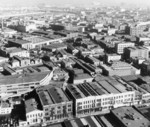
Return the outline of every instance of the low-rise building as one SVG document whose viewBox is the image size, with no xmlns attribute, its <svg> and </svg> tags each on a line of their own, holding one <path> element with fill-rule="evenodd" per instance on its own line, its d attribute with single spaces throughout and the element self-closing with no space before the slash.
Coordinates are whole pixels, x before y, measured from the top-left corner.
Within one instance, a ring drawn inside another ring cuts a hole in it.
<svg viewBox="0 0 150 127">
<path fill-rule="evenodd" d="M 30 55 L 29 51 L 28 51 L 24 49 L 14 47 L 8 48 L 3 47 L 0 49 L 0 53 L 5 57 L 10 57 L 11 58 L 15 56 L 24 57 L 30 57 Z"/>
<path fill-rule="evenodd" d="M 14 29 L 4 28 L 6 29 L 3 29 L 0 31 L 0 35 L 1 33 L 5 38 L 8 37 L 12 38 L 13 36 L 13 35 L 17 34 L 17 31 L 13 30 Z"/>
<path fill-rule="evenodd" d="M 21 24 L 17 25 L 14 27 L 17 31 L 22 32 L 28 32 L 32 31 L 37 30 L 37 28 L 36 24 Z"/>
<path fill-rule="evenodd" d="M 139 127 L 144 126 L 148 127 L 150 124 L 149 120 L 142 115 L 137 109 L 130 107 L 122 107 L 115 109 L 111 111 L 110 116 L 113 121 L 117 121 L 117 126 L 128 127 Z"/>
<path fill-rule="evenodd" d="M 121 55 L 115 54 L 105 54 L 104 62 L 107 63 L 109 63 L 115 61 L 120 61 L 121 59 Z"/>
<path fill-rule="evenodd" d="M 61 122 L 66 119 L 68 119 L 72 117 L 73 108 L 73 104 L 69 97 L 66 94 L 61 88 L 55 87 L 46 87 L 48 88 L 44 87 L 46 88 L 40 88 L 36 90 L 41 102 L 44 114 L 43 122 L 47 124 Z"/>
<path fill-rule="evenodd" d="M 9 76 L 4 76 L 4 77 L 0 79 L 0 96 L 3 98 L 8 97 L 14 95 L 18 95 L 18 96 L 27 92 L 29 92 L 33 90 L 35 88 L 41 85 L 48 85 L 53 75 L 53 72 L 43 72 L 41 73 L 25 74 Z"/>
<path fill-rule="evenodd" d="M 67 72 L 62 69 L 58 68 L 60 69 L 55 69 L 53 72 L 53 78 L 52 79 L 56 81 L 56 80 L 59 81 L 64 81 L 62 80 L 67 81 L 69 77 L 69 76 Z"/>
<path fill-rule="evenodd" d="M 63 43 L 55 43 L 57 44 L 53 43 L 55 44 L 51 44 L 47 46 L 45 46 L 41 49 L 45 51 L 53 52 L 57 50 L 67 49 L 67 45 L 66 45 Z"/>
<path fill-rule="evenodd" d="M 73 67 L 71 66 L 75 65 L 75 63 L 72 59 L 68 58 L 68 59 L 61 60 L 63 61 L 61 63 L 62 67 L 67 67 L 65 68 L 69 67 Z"/>
<path fill-rule="evenodd" d="M 8 43 L 11 47 L 14 46 L 12 47 L 17 47 L 27 49 L 27 50 L 32 49 L 32 45 L 31 42 L 25 40 L 17 39 L 10 39 L 9 38 Z"/>
<path fill-rule="evenodd" d="M 25 107 L 26 113 L 26 119 L 27 125 L 29 125 L 32 126 L 30 125 L 41 124 L 43 121 L 43 115 L 44 117 L 43 111 L 38 109 L 37 106 L 37 101 L 36 103 L 35 99 L 32 98 L 32 99 L 25 100 L 25 105 L 26 109 Z"/>
<path fill-rule="evenodd" d="M 86 126 L 95 127 L 101 127 L 101 125 L 94 116 L 88 116 L 86 117 L 74 119 L 69 121 L 69 120 L 64 121 L 62 124 L 64 127 L 69 127 L 67 126 L 72 127 L 88 127 Z"/>
<path fill-rule="evenodd" d="M 110 65 L 102 64 L 101 62 L 101 65 L 100 65 L 103 70 L 103 74 L 111 76 L 115 75 L 120 76 L 135 75 L 139 75 L 141 73 L 140 69 L 138 69 L 125 62 L 117 61 L 114 62 Z"/>
<path fill-rule="evenodd" d="M 80 74 L 77 74 L 75 77 L 74 75 L 73 84 L 78 84 L 86 82 L 92 82 L 93 80 L 93 76 L 92 78 L 89 74 L 84 73 Z"/>
<path fill-rule="evenodd" d="M 73 45 L 69 44 L 67 46 L 67 51 L 74 55 L 78 53 L 80 51 L 76 49 Z"/>
<path fill-rule="evenodd" d="M 9 58 L 5 57 L 0 57 L 0 64 L 7 62 L 8 62 Z"/>
<path fill-rule="evenodd" d="M 62 37 L 58 38 L 50 38 L 35 36 L 28 36 L 30 37 L 25 37 L 22 39 L 9 39 L 8 42 L 10 46 L 20 47 L 23 48 L 30 50 L 31 49 L 38 48 L 42 48 L 44 46 L 55 43 L 62 43 L 62 42 L 65 38 Z"/>
<path fill-rule="evenodd" d="M 20 68 L 29 66 L 38 65 L 42 65 L 43 64 L 42 59 L 37 58 L 33 59 L 23 57 L 15 56 L 14 57 L 11 61 L 10 61 L 8 66 L 12 68 L 20 67 Z"/>
<path fill-rule="evenodd" d="M 100 60 L 96 59 L 98 58 L 92 57 L 88 56 L 90 57 L 86 57 L 85 60 L 92 64 L 96 65 L 94 66 L 99 66 L 100 64 Z"/>
<path fill-rule="evenodd" d="M 69 38 L 73 38 L 78 36 L 78 32 L 71 31 L 63 30 L 61 31 L 55 31 L 54 34 L 63 36 L 69 39 Z"/>
<path fill-rule="evenodd" d="M 117 81 L 113 83 L 110 82 L 112 81 L 104 81 L 103 79 L 103 81 L 88 83 L 79 84 L 75 85 L 68 85 L 66 89 L 66 93 L 73 99 L 74 109 L 74 115 L 77 117 L 81 117 L 89 115 L 93 115 L 106 112 L 109 112 L 110 109 L 119 107 L 124 106 L 134 105 L 135 91 L 133 90 L 128 89 L 128 83 L 126 86 Z"/>
<path fill-rule="evenodd" d="M 1 101 L 0 106 L 0 115 L 6 115 L 11 114 L 11 112 L 13 108 L 10 103 L 5 102 Z"/>
</svg>

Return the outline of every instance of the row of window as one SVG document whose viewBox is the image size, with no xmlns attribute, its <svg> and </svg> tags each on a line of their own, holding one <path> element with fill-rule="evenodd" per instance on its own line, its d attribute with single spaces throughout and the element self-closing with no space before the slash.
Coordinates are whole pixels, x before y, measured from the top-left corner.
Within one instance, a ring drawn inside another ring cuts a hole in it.
<svg viewBox="0 0 150 127">
<path fill-rule="evenodd" d="M 148 96 L 143 96 L 143 98 L 150 98 L 150 95 L 146 95 Z"/>
<path fill-rule="evenodd" d="M 128 98 L 129 98 L 129 99 L 135 95 L 132 94 L 128 94 L 126 95 L 122 96 L 124 95 L 120 96 L 112 97 L 104 98 L 101 100 L 105 101 L 108 101 L 118 99 L 125 98 L 123 97 Z M 91 100 L 89 101 L 84 101 L 83 104 L 95 103 L 95 100 Z M 77 105 L 82 105 L 82 102 L 78 102 Z M 101 99 L 97 99 L 98 103 L 99 101 L 100 103 Z"/>
<path fill-rule="evenodd" d="M 42 117 L 44 115 L 41 113 L 36 113 L 38 114 L 33 114 L 27 115 L 27 118 L 38 117 Z"/>
<path fill-rule="evenodd" d="M 70 108 L 73 106 L 70 104 L 68 104 L 67 107 Z M 60 106 L 57 107 L 54 108 L 57 109 L 55 108 L 59 109 L 64 108 Z M 45 108 L 45 111 L 49 111 L 49 109 L 47 108 Z M 51 107 L 51 109 L 52 109 L 52 108 Z"/>
<path fill-rule="evenodd" d="M 56 117 L 56 115 L 52 117 L 45 117 L 45 121 L 55 120 L 65 118 L 69 116 L 62 114 L 64 115 L 57 115 Z"/>
<path fill-rule="evenodd" d="M 45 115 L 48 116 L 50 114 L 48 113 L 56 115 L 59 114 L 63 114 L 64 111 L 62 110 L 57 110 L 55 114 L 55 111 L 50 112 L 46 112 Z M 71 112 L 72 110 L 70 107 L 67 111 L 66 109 L 66 112 Z"/>
</svg>

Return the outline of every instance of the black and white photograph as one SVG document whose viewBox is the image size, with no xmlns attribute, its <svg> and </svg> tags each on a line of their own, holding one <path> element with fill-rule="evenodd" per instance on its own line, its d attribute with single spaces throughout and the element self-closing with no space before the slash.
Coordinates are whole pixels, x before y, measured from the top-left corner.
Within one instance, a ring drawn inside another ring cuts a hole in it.
<svg viewBox="0 0 150 127">
<path fill-rule="evenodd" d="M 150 127 L 150 0 L 0 0 L 0 127 Z"/>
</svg>

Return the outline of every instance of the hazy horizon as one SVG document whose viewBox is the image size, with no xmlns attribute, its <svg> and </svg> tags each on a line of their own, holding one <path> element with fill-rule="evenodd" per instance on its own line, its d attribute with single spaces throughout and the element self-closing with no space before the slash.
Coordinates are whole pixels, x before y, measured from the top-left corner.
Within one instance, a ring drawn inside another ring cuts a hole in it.
<svg viewBox="0 0 150 127">
<path fill-rule="evenodd" d="M 110 5 L 119 4 L 123 5 L 126 4 L 130 4 L 141 5 L 150 6 L 150 1 L 146 0 L 0 0 L 0 5 L 7 6 L 11 5 L 15 6 L 13 5 L 18 6 L 16 5 L 21 6 L 19 5 L 24 6 L 28 6 L 41 4 L 43 3 L 47 5 L 52 5 L 53 7 L 53 5 L 57 6 L 57 5 L 59 6 L 68 5 L 66 4 L 71 5 L 79 6 L 86 5 L 93 5 L 95 3 L 99 3 L 101 5 Z"/>
</svg>

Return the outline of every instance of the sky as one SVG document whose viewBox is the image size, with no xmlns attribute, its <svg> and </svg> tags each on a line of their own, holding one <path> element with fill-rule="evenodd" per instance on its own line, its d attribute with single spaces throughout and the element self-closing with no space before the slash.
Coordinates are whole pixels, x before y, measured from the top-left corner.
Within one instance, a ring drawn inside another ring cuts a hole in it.
<svg viewBox="0 0 150 127">
<path fill-rule="evenodd" d="M 101 4 L 108 4 L 106 5 L 118 4 L 122 3 L 122 5 L 125 4 L 132 4 L 141 5 L 150 6 L 150 0 L 0 0 L 0 4 L 3 5 L 14 5 L 18 6 L 16 5 L 20 6 L 20 5 L 24 6 L 28 6 L 38 4 L 44 3 L 50 5 L 68 5 L 66 4 L 71 5 L 69 4 L 74 5 L 81 5 L 79 6 L 84 5 L 91 5 L 95 2 L 99 2 Z"/>
</svg>

